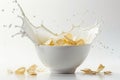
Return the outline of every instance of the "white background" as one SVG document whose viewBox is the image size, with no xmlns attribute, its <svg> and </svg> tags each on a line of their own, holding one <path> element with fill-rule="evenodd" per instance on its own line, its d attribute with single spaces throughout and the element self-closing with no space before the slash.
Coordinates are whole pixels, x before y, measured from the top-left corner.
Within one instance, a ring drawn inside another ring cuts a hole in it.
<svg viewBox="0 0 120 80">
<path fill-rule="evenodd" d="M 109 70 L 113 71 L 113 75 L 110 75 L 113 77 L 107 77 L 106 80 L 110 79 L 111 80 L 119 80 L 120 71 L 119 67 L 120 67 L 120 40 L 120 8 L 120 1 L 118 0 L 18 0 L 19 4 L 20 3 L 24 10 L 26 15 L 34 25 L 39 26 L 43 20 L 45 25 L 49 28 L 54 31 L 59 31 L 63 29 L 61 28 L 68 29 L 71 24 L 76 24 L 78 25 L 80 20 L 79 15 L 82 14 L 87 11 L 93 14 L 92 16 L 100 16 L 104 22 L 102 26 L 102 31 L 93 44 L 94 44 L 94 48 L 92 48 L 89 54 L 89 55 L 78 71 L 83 68 L 90 67 L 95 68 L 98 64 L 102 63 L 102 64 L 106 65 L 106 69 Z M 21 23 L 22 23 L 20 19 L 16 17 L 16 14 L 20 14 L 19 8 L 13 3 L 12 4 L 13 0 L 0 0 L 0 50 L 0 74 L 6 73 L 7 68 L 8 69 L 15 69 L 21 66 L 25 66 L 27 67 L 32 64 L 36 64 L 40 66 L 42 65 L 38 58 L 38 57 L 35 50 L 34 45 L 29 39 L 25 38 L 21 38 L 20 36 L 16 36 L 15 38 L 11 38 L 11 35 L 19 31 L 18 30 L 18 29 L 13 27 L 9 28 L 10 27 L 3 27 L 3 25 L 5 25 L 9 26 L 9 24 L 21 25 Z M 104 49 L 102 45 L 98 43 L 98 41 L 103 43 L 105 46 L 109 46 L 109 48 L 108 49 Z M 66 18 L 68 18 L 72 19 L 70 23 L 70 21 L 66 22 Z M 80 14 L 76 17 L 73 16 L 76 15 L 79 11 L 80 9 Z M 17 9 L 12 14 L 13 8 Z M 80 79 L 89 79 L 89 75 L 88 78 L 84 77 Z M 73 77 L 71 78 L 76 79 L 74 75 Z M 94 79 L 98 79 L 99 80 L 96 76 Z M 4 9 L 3 13 L 2 9 Z M 35 18 L 32 16 L 36 16 Z M 62 77 L 57 77 L 60 78 Z"/>
</svg>

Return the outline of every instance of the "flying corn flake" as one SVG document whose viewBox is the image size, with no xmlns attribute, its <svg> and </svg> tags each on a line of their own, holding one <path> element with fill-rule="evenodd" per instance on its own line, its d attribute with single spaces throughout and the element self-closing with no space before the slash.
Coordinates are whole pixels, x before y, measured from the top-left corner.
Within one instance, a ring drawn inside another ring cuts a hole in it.
<svg viewBox="0 0 120 80">
<path fill-rule="evenodd" d="M 104 66 L 101 64 L 100 64 L 97 69 L 98 70 L 94 71 L 88 68 L 86 69 L 80 70 L 86 74 L 94 75 L 99 73 L 106 67 Z M 110 71 L 104 71 L 104 74 L 107 75 L 113 73 Z"/>
</svg>

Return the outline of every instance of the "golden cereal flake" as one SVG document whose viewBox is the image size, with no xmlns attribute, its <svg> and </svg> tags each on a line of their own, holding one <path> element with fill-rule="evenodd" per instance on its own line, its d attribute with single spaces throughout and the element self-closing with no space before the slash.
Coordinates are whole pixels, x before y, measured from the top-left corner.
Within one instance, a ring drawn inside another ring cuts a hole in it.
<svg viewBox="0 0 120 80">
<path fill-rule="evenodd" d="M 45 45 L 48 45 L 53 46 L 54 44 L 54 43 L 53 39 L 51 39 L 47 41 L 46 40 Z"/>
<path fill-rule="evenodd" d="M 105 67 L 105 65 L 104 67 L 101 63 L 98 67 L 96 72 L 98 73 L 102 71 Z"/>
<path fill-rule="evenodd" d="M 84 45 L 85 43 L 86 42 L 82 39 L 80 39 L 76 41 L 76 44 L 79 45 Z"/>
<path fill-rule="evenodd" d="M 37 65 L 33 64 L 35 65 L 31 65 L 27 70 L 27 73 L 31 75 L 37 75 L 36 71 Z"/>
<path fill-rule="evenodd" d="M 26 69 L 24 68 L 26 67 L 20 67 L 22 68 L 18 68 L 15 72 L 15 74 L 23 75 L 24 74 Z"/>
<path fill-rule="evenodd" d="M 82 71 L 86 74 L 94 74 L 95 76 L 96 72 L 97 71 L 91 71 L 93 70 L 86 68 L 88 69 L 80 70 Z"/>
<path fill-rule="evenodd" d="M 69 39 L 73 39 L 73 35 L 70 33 L 68 33 L 63 36 L 65 36 L 69 38 Z"/>
<path fill-rule="evenodd" d="M 60 39 L 56 41 L 56 45 L 61 46 L 59 45 L 63 45 L 67 42 L 63 39 Z"/>
<path fill-rule="evenodd" d="M 67 44 L 72 45 L 76 45 L 76 42 L 66 36 L 63 37 L 66 39 Z"/>
<path fill-rule="evenodd" d="M 101 72 L 105 67 L 106 66 L 104 66 L 101 64 L 100 64 L 97 69 L 96 71 L 90 70 L 92 69 L 85 69 L 80 71 L 82 71 L 86 74 L 97 74 Z M 113 73 L 110 71 L 104 71 L 104 73 L 105 75 Z"/>
<path fill-rule="evenodd" d="M 104 73 L 105 75 L 113 73 L 110 71 L 104 71 Z"/>
<path fill-rule="evenodd" d="M 57 39 L 57 40 L 52 38 L 48 40 L 44 43 L 44 45 L 55 46 L 75 46 L 76 44 L 76 46 L 80 45 L 84 45 L 85 43 L 86 42 L 82 39 L 77 40 L 73 40 L 73 35 L 70 33 L 64 33 L 63 37 L 59 39 Z"/>
</svg>

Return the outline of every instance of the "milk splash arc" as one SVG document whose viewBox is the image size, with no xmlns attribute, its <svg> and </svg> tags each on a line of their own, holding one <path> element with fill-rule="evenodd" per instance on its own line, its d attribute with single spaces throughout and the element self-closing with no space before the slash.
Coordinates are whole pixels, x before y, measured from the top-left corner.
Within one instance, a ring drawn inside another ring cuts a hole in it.
<svg viewBox="0 0 120 80">
<path fill-rule="evenodd" d="M 53 32 L 48 29 L 42 24 L 40 24 L 42 25 L 37 27 L 32 24 L 26 16 L 22 8 L 18 2 L 16 0 L 16 3 L 18 6 L 22 14 L 22 16 L 18 16 L 20 19 L 21 17 L 21 19 L 23 23 L 21 27 L 22 31 L 23 30 L 22 34 L 26 34 L 29 39 L 33 41 L 32 42 L 36 44 L 37 45 L 43 45 L 43 43 L 44 43 L 51 38 L 53 39 L 60 38 L 60 36 L 64 34 L 65 32 L 60 33 L 62 34 L 57 34 Z M 96 37 L 99 32 L 100 25 L 101 24 L 97 23 L 91 26 L 92 27 L 83 28 L 79 26 L 72 26 L 72 28 L 66 33 L 70 32 L 68 33 L 72 33 L 75 39 L 80 38 L 84 39 L 86 43 L 87 44 L 91 44 Z"/>
</svg>

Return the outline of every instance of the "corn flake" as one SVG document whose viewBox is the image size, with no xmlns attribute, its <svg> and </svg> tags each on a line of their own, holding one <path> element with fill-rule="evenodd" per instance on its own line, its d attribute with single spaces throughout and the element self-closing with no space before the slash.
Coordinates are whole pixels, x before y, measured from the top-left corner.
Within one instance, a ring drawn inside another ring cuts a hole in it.
<svg viewBox="0 0 120 80">
<path fill-rule="evenodd" d="M 93 74 L 94 75 L 99 73 L 106 67 L 104 66 L 101 64 L 100 64 L 97 69 L 98 70 L 94 71 L 88 68 L 89 69 L 80 70 L 82 71 L 86 74 Z M 113 72 L 109 71 L 104 71 L 104 74 L 108 75 L 106 74 L 111 74 Z"/>
<path fill-rule="evenodd" d="M 54 43 L 53 39 L 51 39 L 47 41 L 43 44 L 47 45 L 52 46 L 54 45 Z"/>
<path fill-rule="evenodd" d="M 91 71 L 93 70 L 86 68 L 88 69 L 80 70 L 82 71 L 86 74 L 96 74 L 96 71 Z"/>
<path fill-rule="evenodd" d="M 36 71 L 37 65 L 33 64 L 35 65 L 30 66 L 27 70 L 27 73 L 31 75 L 37 75 Z"/>
<path fill-rule="evenodd" d="M 104 71 L 104 73 L 105 75 L 113 73 L 110 71 Z"/>
<path fill-rule="evenodd" d="M 16 74 L 23 75 L 24 74 L 26 69 L 24 68 L 26 67 L 20 67 L 22 68 L 18 68 L 15 72 Z"/>
<path fill-rule="evenodd" d="M 85 43 L 86 42 L 82 39 L 80 39 L 76 41 L 76 44 L 79 45 L 84 45 Z"/>
<path fill-rule="evenodd" d="M 60 39 L 56 41 L 56 45 L 60 45 L 58 46 L 63 45 L 67 42 L 63 39 Z"/>
<path fill-rule="evenodd" d="M 74 38 L 72 37 L 74 36 L 70 33 L 66 33 L 68 34 L 64 35 L 70 39 Z"/>
<path fill-rule="evenodd" d="M 97 69 L 97 71 L 98 73 L 102 71 L 105 67 L 106 66 L 104 66 L 101 64 L 100 64 Z"/>
<path fill-rule="evenodd" d="M 64 36 L 65 39 L 67 44 L 72 45 L 76 45 L 76 42 L 66 36 Z"/>
<path fill-rule="evenodd" d="M 46 45 L 53 46 L 67 46 L 78 45 L 76 46 L 80 45 L 84 45 L 85 43 L 86 42 L 82 39 L 77 40 L 73 40 L 73 35 L 70 33 L 64 33 L 62 38 L 55 40 L 57 39 L 53 40 L 55 39 L 51 39 L 47 40 L 44 44 Z"/>
</svg>

